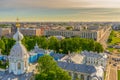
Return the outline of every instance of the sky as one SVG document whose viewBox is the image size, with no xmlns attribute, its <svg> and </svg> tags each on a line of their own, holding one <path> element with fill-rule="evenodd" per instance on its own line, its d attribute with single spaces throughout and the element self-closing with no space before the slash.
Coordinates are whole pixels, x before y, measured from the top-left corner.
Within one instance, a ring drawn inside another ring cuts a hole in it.
<svg viewBox="0 0 120 80">
<path fill-rule="evenodd" d="M 120 0 L 0 0 L 0 21 L 15 21 L 17 17 L 20 18 L 21 21 L 120 21 Z"/>
</svg>

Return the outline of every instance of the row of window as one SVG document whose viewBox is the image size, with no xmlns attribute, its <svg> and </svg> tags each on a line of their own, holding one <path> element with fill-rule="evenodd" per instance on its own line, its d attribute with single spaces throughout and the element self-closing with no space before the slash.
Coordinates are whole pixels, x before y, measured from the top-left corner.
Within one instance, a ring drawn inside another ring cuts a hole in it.
<svg viewBox="0 0 120 80">
<path fill-rule="evenodd" d="M 100 60 L 99 59 L 99 63 L 98 60 L 86 60 L 86 62 L 84 63 L 88 64 L 92 64 L 104 66 L 103 65 L 104 62 Z"/>
<path fill-rule="evenodd" d="M 90 80 L 90 76 L 86 76 L 86 75 L 77 73 L 71 72 L 69 72 L 69 75 L 73 77 L 71 78 L 74 80 L 78 79 L 79 80 L 87 80 L 84 78 L 86 77 L 87 79 L 88 80 Z"/>
<path fill-rule="evenodd" d="M 65 32 L 53 31 L 48 31 L 47 30 L 46 35 L 56 35 L 69 36 L 74 36 L 78 35 L 82 37 L 83 38 L 96 38 L 97 34 L 95 33 L 84 33 L 86 32 L 79 33 L 69 32 Z"/>
</svg>

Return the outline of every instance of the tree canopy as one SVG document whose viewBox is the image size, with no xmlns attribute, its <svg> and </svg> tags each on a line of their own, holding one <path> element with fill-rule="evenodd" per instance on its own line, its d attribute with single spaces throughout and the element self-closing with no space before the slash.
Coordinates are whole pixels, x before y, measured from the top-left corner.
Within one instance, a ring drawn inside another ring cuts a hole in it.
<svg viewBox="0 0 120 80">
<path fill-rule="evenodd" d="M 35 44 L 38 43 L 38 46 L 44 49 L 49 49 L 53 50 L 58 53 L 62 53 L 66 54 L 70 51 L 71 52 L 79 52 L 84 50 L 98 52 L 103 52 L 103 48 L 101 44 L 93 40 L 89 39 L 85 39 L 77 37 L 69 38 L 67 38 L 60 40 L 55 37 L 50 37 L 50 38 L 39 36 L 41 37 L 33 36 L 25 36 L 23 40 L 22 39 L 22 43 L 26 46 L 27 50 L 29 50 L 29 51 L 34 48 Z M 13 46 L 15 42 L 12 38 L 8 38 L 2 37 L 0 41 L 0 46 L 1 44 L 0 48 L 2 49 L 2 53 L 5 54 L 7 54 L 8 55 L 12 46 Z"/>
<path fill-rule="evenodd" d="M 74 52 L 79 52 L 83 50 L 92 51 L 99 52 L 103 52 L 103 48 L 101 44 L 91 39 L 85 39 L 77 37 L 71 38 L 67 38 L 60 40 L 55 37 L 45 38 L 47 37 L 28 37 L 23 40 L 25 40 L 24 43 L 25 43 L 28 50 L 29 50 L 33 49 L 36 42 L 38 43 L 39 47 L 43 48 L 44 49 L 49 49 L 53 50 L 58 53 L 62 53 L 66 54 L 69 52 L 67 51 Z M 32 40 L 31 41 L 31 42 L 28 41 Z"/>
<path fill-rule="evenodd" d="M 71 77 L 69 76 L 67 72 L 62 69 L 57 65 L 56 61 L 54 61 L 54 60 L 51 56 L 47 55 L 42 56 L 40 59 L 39 57 L 38 64 L 37 68 L 39 73 L 35 75 L 35 80 L 71 80 Z"/>
</svg>

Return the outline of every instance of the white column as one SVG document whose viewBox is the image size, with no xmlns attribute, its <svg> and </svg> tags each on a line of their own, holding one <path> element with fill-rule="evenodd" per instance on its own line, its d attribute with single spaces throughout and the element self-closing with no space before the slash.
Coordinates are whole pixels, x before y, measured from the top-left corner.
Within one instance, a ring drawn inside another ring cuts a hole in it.
<svg viewBox="0 0 120 80">
<path fill-rule="evenodd" d="M 87 80 L 87 75 L 84 75 L 84 80 Z"/>
<path fill-rule="evenodd" d="M 81 78 L 81 74 L 79 72 L 78 77 L 80 80 Z"/>
<path fill-rule="evenodd" d="M 72 71 L 71 74 L 72 80 L 74 80 L 74 73 Z"/>
</svg>

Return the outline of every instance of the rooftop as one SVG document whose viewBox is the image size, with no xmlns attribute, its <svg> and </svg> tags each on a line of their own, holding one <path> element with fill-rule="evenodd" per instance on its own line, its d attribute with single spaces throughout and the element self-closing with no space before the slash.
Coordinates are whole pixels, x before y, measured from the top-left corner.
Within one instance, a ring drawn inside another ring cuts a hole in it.
<svg viewBox="0 0 120 80">
<path fill-rule="evenodd" d="M 77 64 L 65 62 L 57 61 L 59 62 L 57 62 L 60 67 L 66 70 L 71 71 L 81 72 L 84 73 L 91 74 L 95 72 L 96 72 L 96 68 L 94 66 L 82 64 Z"/>
<path fill-rule="evenodd" d="M 80 53 L 82 54 L 81 55 L 88 57 L 93 57 L 100 58 L 104 57 L 99 53 L 99 54 L 95 52 L 92 52 L 84 51 Z"/>
<path fill-rule="evenodd" d="M 73 62 L 77 64 L 79 64 L 83 63 L 84 56 L 83 56 L 79 54 L 69 54 L 71 55 L 67 55 L 61 58 L 61 61 L 69 62 L 69 61 Z"/>
<path fill-rule="evenodd" d="M 0 80 L 28 80 L 32 77 L 33 73 L 32 72 L 30 73 L 25 73 L 21 75 L 19 75 L 17 76 L 11 73 L 6 72 L 2 71 L 0 71 Z"/>
</svg>

